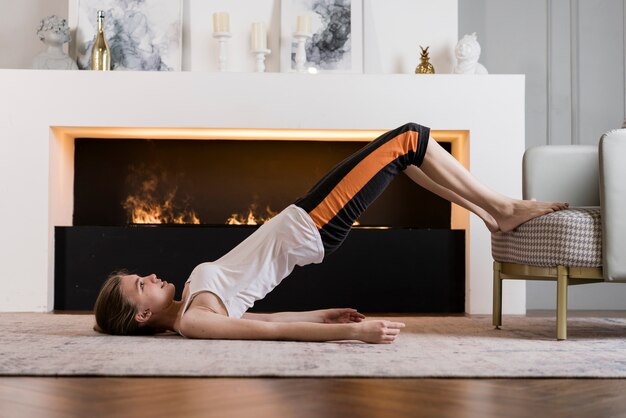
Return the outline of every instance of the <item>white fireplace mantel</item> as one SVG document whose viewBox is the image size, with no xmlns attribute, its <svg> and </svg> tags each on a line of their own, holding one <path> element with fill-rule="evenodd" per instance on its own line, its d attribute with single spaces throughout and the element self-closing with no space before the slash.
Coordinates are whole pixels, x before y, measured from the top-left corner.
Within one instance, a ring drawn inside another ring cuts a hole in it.
<svg viewBox="0 0 626 418">
<path fill-rule="evenodd" d="M 521 196 L 521 160 L 524 150 L 524 75 L 467 76 L 463 75 L 370 75 L 230 74 L 191 72 L 164 73 L 152 72 L 120 72 L 0 70 L 0 190 L 2 197 L 0 208 L 0 311 L 50 311 L 53 306 L 53 226 L 71 224 L 71 216 L 61 209 L 63 199 L 71 199 L 72 152 L 58 136 L 56 127 L 225 128 L 356 129 L 390 129 L 411 120 L 436 130 L 468 130 L 470 138 L 470 169 L 473 175 L 497 191 L 516 197 Z M 476 315 L 491 312 L 492 268 L 489 233 L 477 217 L 471 216 L 469 226 L 466 310 Z M 503 295 L 507 313 L 525 313 L 525 288 L 523 283 L 507 283 Z"/>
</svg>

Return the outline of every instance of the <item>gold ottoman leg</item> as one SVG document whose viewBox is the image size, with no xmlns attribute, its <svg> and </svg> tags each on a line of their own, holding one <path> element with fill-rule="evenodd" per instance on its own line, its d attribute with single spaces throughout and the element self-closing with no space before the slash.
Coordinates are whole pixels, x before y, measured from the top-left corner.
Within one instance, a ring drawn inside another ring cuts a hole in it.
<svg viewBox="0 0 626 418">
<path fill-rule="evenodd" d="M 558 276 L 557 279 L 557 340 L 563 340 L 567 339 L 567 302 L 568 294 L 568 267 L 558 266 L 557 271 Z"/>
<path fill-rule="evenodd" d="M 493 268 L 493 307 L 492 318 L 493 324 L 496 329 L 499 329 L 502 323 L 502 289 L 501 268 L 499 262 L 494 261 Z"/>
</svg>

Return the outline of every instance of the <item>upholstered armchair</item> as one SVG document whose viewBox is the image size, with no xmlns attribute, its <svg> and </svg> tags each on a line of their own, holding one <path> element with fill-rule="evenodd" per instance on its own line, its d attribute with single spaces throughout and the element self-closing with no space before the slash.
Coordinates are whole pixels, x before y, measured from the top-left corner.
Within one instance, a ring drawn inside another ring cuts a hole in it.
<svg viewBox="0 0 626 418">
<path fill-rule="evenodd" d="M 529 280 L 549 280 L 557 282 L 557 340 L 567 339 L 567 304 L 568 286 L 598 282 L 626 282 L 626 129 L 612 131 L 603 135 L 598 146 L 543 146 L 527 149 L 523 161 L 523 194 L 525 199 L 570 202 L 570 208 L 536 218 L 507 233 L 500 232 L 492 234 L 492 251 L 494 262 L 493 295 L 493 324 L 498 329 L 502 324 L 502 281 L 506 279 Z"/>
</svg>

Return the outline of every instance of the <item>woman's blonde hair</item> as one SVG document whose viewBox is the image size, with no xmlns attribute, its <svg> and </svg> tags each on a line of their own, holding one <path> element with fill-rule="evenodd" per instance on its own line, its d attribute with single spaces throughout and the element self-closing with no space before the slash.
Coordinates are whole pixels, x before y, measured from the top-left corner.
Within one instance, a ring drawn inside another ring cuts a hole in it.
<svg viewBox="0 0 626 418">
<path fill-rule="evenodd" d="M 122 277 L 129 274 L 126 270 L 121 270 L 111 274 L 104 282 L 97 297 L 94 307 L 94 312 L 96 321 L 95 330 L 101 332 L 114 335 L 141 335 L 152 334 L 156 332 L 152 327 L 142 325 L 135 320 L 135 316 L 137 312 L 137 307 L 128 300 L 122 293 L 121 284 Z"/>
</svg>

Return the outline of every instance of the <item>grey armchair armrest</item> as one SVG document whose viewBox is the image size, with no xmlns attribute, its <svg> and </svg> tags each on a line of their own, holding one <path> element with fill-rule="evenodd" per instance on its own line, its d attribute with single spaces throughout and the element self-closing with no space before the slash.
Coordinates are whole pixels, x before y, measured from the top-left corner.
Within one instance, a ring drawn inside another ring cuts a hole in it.
<svg viewBox="0 0 626 418">
<path fill-rule="evenodd" d="M 607 281 L 626 282 L 626 129 L 621 129 L 608 132 L 602 136 L 599 147 L 600 161 L 600 199 L 602 212 L 603 248 L 603 267 L 604 279 Z"/>
</svg>

